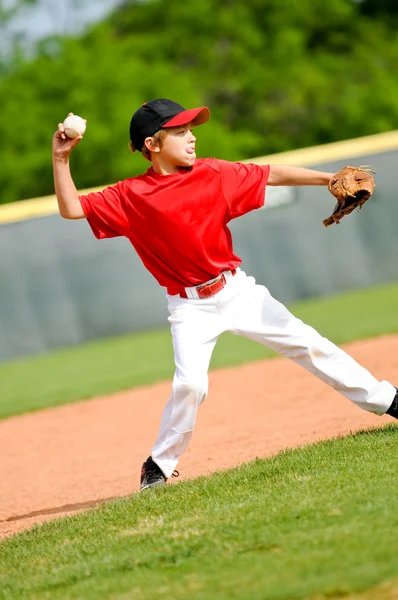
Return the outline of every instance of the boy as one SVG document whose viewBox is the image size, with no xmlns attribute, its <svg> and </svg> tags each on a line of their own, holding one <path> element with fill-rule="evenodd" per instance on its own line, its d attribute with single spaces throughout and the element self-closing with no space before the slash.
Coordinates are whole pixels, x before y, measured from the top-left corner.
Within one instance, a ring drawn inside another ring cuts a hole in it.
<svg viewBox="0 0 398 600">
<path fill-rule="evenodd" d="M 164 410 L 159 433 L 151 454 L 141 467 L 141 490 L 164 484 L 173 473 L 180 455 L 185 451 L 192 436 L 198 407 L 205 399 L 208 389 L 208 369 L 212 352 L 221 332 L 231 331 L 262 343 L 295 361 L 363 409 L 381 415 L 387 413 L 398 419 L 398 390 L 386 381 L 380 382 L 343 351 L 296 318 L 264 288 L 240 269 L 241 259 L 234 254 L 228 221 L 264 205 L 266 186 L 327 185 L 334 174 L 283 165 L 261 166 L 210 159 L 196 159 L 194 127 L 204 124 L 211 116 L 207 107 L 186 110 L 172 100 L 158 99 L 146 103 L 135 112 L 130 123 L 130 147 L 141 152 L 152 164 L 145 174 L 119 182 L 103 191 L 79 196 L 69 171 L 69 154 L 82 137 L 67 140 L 61 123 L 53 139 L 53 159 L 55 188 L 61 216 L 68 219 L 87 218 L 96 238 L 124 236 L 129 239 L 146 267 L 162 286 L 166 287 L 176 368 L 170 397 Z"/>
</svg>

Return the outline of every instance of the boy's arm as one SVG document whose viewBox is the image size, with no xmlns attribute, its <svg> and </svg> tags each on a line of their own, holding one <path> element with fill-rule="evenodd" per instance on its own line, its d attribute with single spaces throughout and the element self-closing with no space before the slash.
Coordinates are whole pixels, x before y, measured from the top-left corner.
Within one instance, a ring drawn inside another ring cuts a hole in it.
<svg viewBox="0 0 398 600">
<path fill-rule="evenodd" d="M 59 211 L 61 216 L 67 219 L 80 219 L 85 217 L 79 198 L 78 193 L 70 173 L 69 156 L 74 147 L 82 140 L 82 135 L 72 139 L 67 137 L 64 131 L 63 125 L 60 123 L 53 137 L 52 152 L 53 167 L 55 191 L 58 203 Z"/>
<path fill-rule="evenodd" d="M 267 185 L 274 186 L 300 186 L 323 185 L 327 186 L 329 182 L 333 177 L 335 173 L 330 173 L 318 171 L 300 167 L 284 165 L 270 165 L 270 172 Z"/>
</svg>

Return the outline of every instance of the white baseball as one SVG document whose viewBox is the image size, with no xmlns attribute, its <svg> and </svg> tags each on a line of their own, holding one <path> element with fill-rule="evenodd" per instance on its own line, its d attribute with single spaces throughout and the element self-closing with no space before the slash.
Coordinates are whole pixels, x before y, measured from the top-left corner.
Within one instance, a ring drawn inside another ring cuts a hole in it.
<svg viewBox="0 0 398 600">
<path fill-rule="evenodd" d="M 84 135 L 86 128 L 86 123 L 84 119 L 79 116 L 75 115 L 71 115 L 66 118 L 63 123 L 64 131 L 66 135 L 70 138 L 75 138 L 80 135 Z"/>
</svg>

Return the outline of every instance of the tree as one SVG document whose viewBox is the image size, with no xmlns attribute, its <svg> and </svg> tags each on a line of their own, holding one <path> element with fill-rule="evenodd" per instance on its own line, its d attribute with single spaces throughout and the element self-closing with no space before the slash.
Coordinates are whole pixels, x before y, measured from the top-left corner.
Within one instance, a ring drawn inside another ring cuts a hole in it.
<svg viewBox="0 0 398 600">
<path fill-rule="evenodd" d="M 0 165 L 1 202 L 53 193 L 50 153 L 50 142 L 55 125 L 71 111 L 88 118 L 88 129 L 84 140 L 72 157 L 74 174 L 79 188 L 109 183 L 141 172 L 149 165 L 139 155 L 128 152 L 128 127 L 132 112 L 145 101 L 158 97 L 170 97 L 187 106 L 208 104 L 212 112 L 211 122 L 198 131 L 198 148 L 201 155 L 235 160 L 389 130 L 396 127 L 398 86 L 394 69 L 398 61 L 398 42 L 394 28 L 384 13 L 376 19 L 363 13 L 367 0 L 360 4 L 346 0 L 271 0 L 184 0 L 149 0 L 145 2 L 135 0 L 125 3 L 107 19 L 91 28 L 81 37 L 53 36 L 40 42 L 33 57 L 23 60 L 13 57 L 7 74 L 0 78 Z"/>
</svg>

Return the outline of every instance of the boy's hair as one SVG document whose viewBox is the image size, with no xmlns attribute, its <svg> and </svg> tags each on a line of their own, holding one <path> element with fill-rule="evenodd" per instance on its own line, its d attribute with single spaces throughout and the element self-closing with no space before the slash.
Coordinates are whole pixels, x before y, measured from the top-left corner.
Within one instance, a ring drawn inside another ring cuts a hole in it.
<svg viewBox="0 0 398 600">
<path fill-rule="evenodd" d="M 153 135 L 149 137 L 153 138 L 152 139 L 155 146 L 162 147 L 163 140 L 171 128 L 165 128 L 158 131 Z M 144 143 L 144 146 L 140 149 L 135 147 L 131 141 L 129 145 L 131 152 L 140 151 L 145 159 L 151 161 L 151 153 Z"/>
<path fill-rule="evenodd" d="M 163 128 L 159 130 L 153 135 L 147 137 L 151 137 L 155 146 L 162 147 L 163 141 L 166 136 L 169 132 L 178 128 L 178 127 L 171 127 L 169 128 Z M 129 145 L 131 152 L 140 151 L 145 159 L 151 161 L 151 153 L 144 143 L 144 146 L 140 149 L 135 147 L 133 143 L 130 141 Z M 178 126 L 181 127 L 189 127 L 193 128 L 193 121 L 183 126 Z"/>
</svg>

